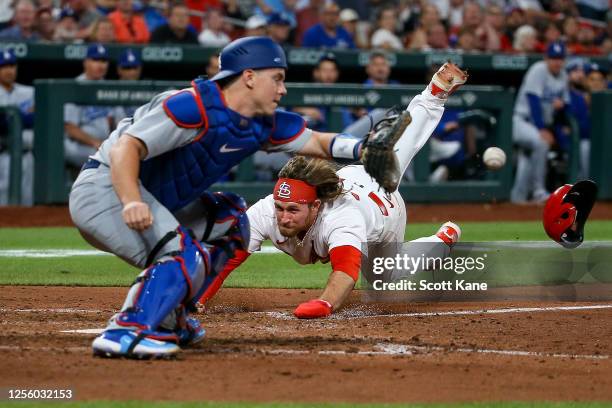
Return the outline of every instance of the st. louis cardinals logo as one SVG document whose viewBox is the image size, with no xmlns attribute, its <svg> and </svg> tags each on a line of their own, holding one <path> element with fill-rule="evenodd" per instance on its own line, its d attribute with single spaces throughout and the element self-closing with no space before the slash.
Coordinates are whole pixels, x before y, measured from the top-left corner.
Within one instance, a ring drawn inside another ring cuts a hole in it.
<svg viewBox="0 0 612 408">
<path fill-rule="evenodd" d="M 282 182 L 279 186 L 277 195 L 281 198 L 286 199 L 292 198 L 291 197 L 291 193 L 290 184 L 286 182 Z"/>
</svg>

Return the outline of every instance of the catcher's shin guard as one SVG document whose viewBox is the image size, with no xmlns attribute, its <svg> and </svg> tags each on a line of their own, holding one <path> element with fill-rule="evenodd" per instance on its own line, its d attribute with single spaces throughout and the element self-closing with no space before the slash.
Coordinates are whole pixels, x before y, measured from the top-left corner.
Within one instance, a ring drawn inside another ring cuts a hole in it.
<svg viewBox="0 0 612 408">
<path fill-rule="evenodd" d="M 221 239 L 223 239 L 231 233 L 232 228 L 239 224 L 241 216 L 246 214 L 247 206 L 246 201 L 240 196 L 234 193 L 228 192 L 205 192 L 200 198 L 206 210 L 206 214 L 207 224 L 203 236 L 199 237 L 200 241 L 209 243 Z M 248 246 L 248 238 L 246 241 Z"/>
<path fill-rule="evenodd" d="M 160 330 L 160 324 L 181 305 L 187 304 L 202 290 L 207 272 L 210 268 L 210 256 L 207 250 L 201 247 L 197 241 L 193 240 L 183 228 L 179 227 L 177 231 L 181 242 L 180 246 L 181 250 L 176 253 L 167 254 L 140 274 L 131 288 L 121 311 L 111 319 L 108 329 L 124 329 L 141 331 L 145 337 L 162 337 L 166 340 L 170 340 L 166 331 Z"/>
</svg>

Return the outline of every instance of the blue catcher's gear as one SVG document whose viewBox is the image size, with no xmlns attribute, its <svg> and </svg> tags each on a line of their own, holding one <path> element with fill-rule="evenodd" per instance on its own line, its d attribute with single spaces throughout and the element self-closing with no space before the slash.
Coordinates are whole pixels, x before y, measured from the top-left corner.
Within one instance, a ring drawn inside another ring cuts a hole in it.
<svg viewBox="0 0 612 408">
<path fill-rule="evenodd" d="M 213 184 L 240 162 L 260 149 L 265 143 L 278 144 L 288 143 L 303 132 L 306 123 L 299 115 L 288 112 L 278 111 L 272 116 L 263 116 L 247 118 L 226 107 L 218 87 L 213 81 L 197 80 L 192 83 L 196 93 L 180 92 L 169 97 L 164 103 L 165 112 L 178 126 L 202 129 L 194 142 L 142 162 L 139 175 L 143 185 L 164 207 L 174 212 L 197 199 Z"/>
<path fill-rule="evenodd" d="M 131 357 L 143 357 L 136 353 L 137 346 L 145 339 L 152 339 L 176 343 L 180 340 L 177 334 L 160 329 L 160 324 L 180 306 L 187 304 L 202 293 L 205 277 L 210 272 L 210 254 L 180 226 L 177 230 L 181 245 L 181 250 L 175 253 L 166 254 L 155 263 L 141 273 L 130 290 L 121 312 L 112 318 L 108 330 L 96 339 L 93 344 L 94 352 L 103 355 L 113 355 Z M 131 343 L 126 347 L 120 347 L 117 352 L 116 347 L 99 346 L 112 340 L 113 335 L 107 332 L 123 332 L 119 329 L 134 331 L 136 335 L 118 335 L 121 346 L 131 338 Z"/>
<path fill-rule="evenodd" d="M 268 37 L 245 37 L 236 40 L 225 46 L 221 52 L 219 59 L 219 72 L 210 79 L 215 81 L 238 74 L 247 69 L 284 68 L 286 71 L 288 68 L 284 51 L 278 44 Z"/>
</svg>

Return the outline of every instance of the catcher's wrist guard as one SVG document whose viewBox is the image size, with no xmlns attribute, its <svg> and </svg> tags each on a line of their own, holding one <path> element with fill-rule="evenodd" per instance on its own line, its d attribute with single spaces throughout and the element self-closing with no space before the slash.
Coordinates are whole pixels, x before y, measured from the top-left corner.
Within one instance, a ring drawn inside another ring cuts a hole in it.
<svg viewBox="0 0 612 408">
<path fill-rule="evenodd" d="M 334 136 L 330 144 L 330 156 L 337 162 L 343 164 L 350 164 L 358 161 L 361 153 L 361 147 L 364 141 L 354 136 L 346 133 L 341 133 Z"/>
</svg>

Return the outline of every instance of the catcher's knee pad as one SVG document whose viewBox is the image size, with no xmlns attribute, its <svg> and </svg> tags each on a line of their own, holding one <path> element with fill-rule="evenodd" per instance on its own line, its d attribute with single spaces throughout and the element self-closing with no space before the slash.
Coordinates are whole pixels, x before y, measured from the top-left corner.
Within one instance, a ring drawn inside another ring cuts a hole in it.
<svg viewBox="0 0 612 408">
<path fill-rule="evenodd" d="M 131 287 L 121 312 L 113 317 L 108 329 L 125 328 L 143 330 L 152 336 L 156 335 L 161 323 L 180 306 L 188 304 L 202 292 L 206 276 L 210 270 L 210 255 L 207 249 L 202 247 L 180 226 L 177 231 L 180 242 L 180 251 L 163 255 L 158 261 L 142 272 Z"/>
<path fill-rule="evenodd" d="M 246 218 L 246 213 L 247 205 L 245 200 L 240 196 L 234 193 L 228 192 L 206 192 L 200 198 L 206 209 L 207 225 L 202 237 L 199 237 L 202 242 L 211 242 L 222 239 L 228 235 L 232 229 L 240 223 L 241 218 Z"/>
</svg>

